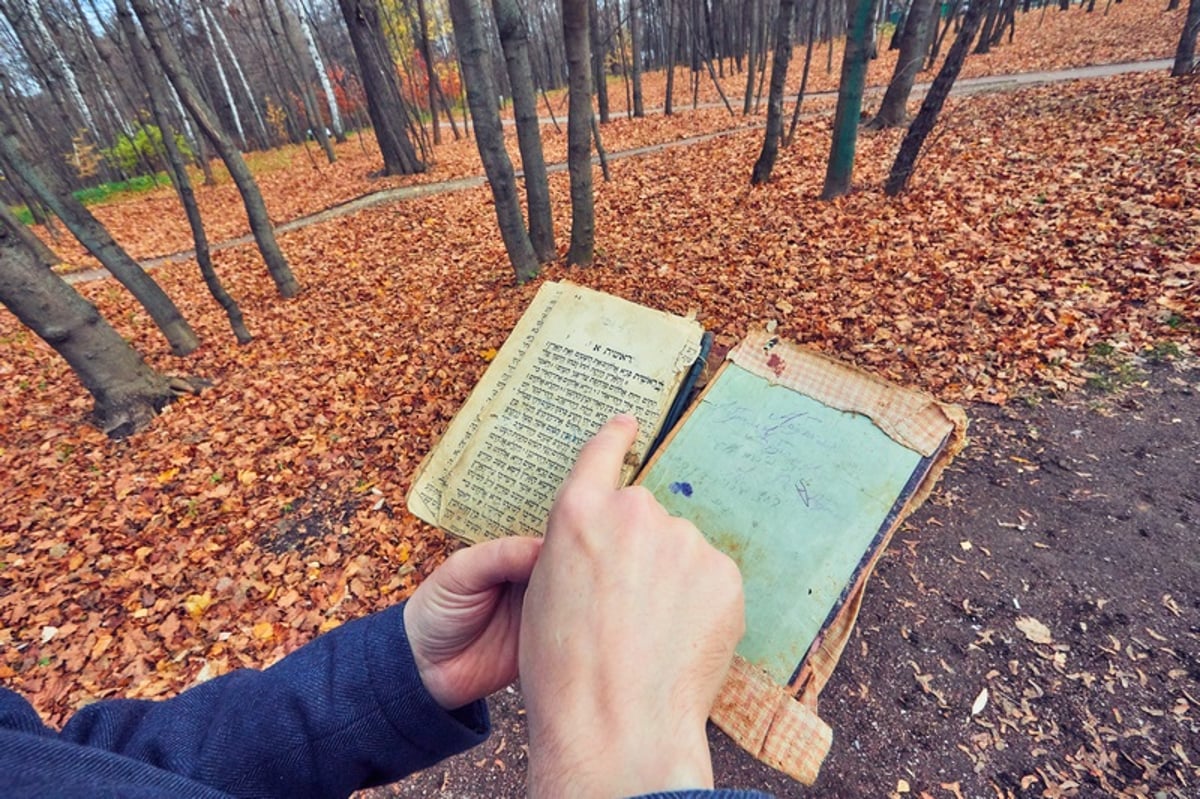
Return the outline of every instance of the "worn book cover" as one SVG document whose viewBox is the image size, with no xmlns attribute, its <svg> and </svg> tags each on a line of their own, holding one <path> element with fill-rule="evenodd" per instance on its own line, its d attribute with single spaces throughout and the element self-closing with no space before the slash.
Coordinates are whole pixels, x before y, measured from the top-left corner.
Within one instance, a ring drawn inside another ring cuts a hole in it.
<svg viewBox="0 0 1200 799">
<path fill-rule="evenodd" d="M 703 348 L 700 324 L 567 283 L 546 283 L 413 481 L 408 507 L 421 518 L 471 542 L 511 534 L 541 534 L 555 493 L 583 444 L 611 415 L 632 411 L 641 428 L 624 477 L 646 486 L 671 513 L 691 520 L 712 543 L 739 563 L 745 585 L 747 626 L 731 676 L 713 710 L 713 720 L 756 757 L 806 783 L 811 783 L 831 743 L 831 729 L 816 715 L 816 699 L 849 637 L 867 576 L 901 520 L 920 504 L 965 439 L 966 421 L 962 411 L 761 331 L 753 333 L 733 348 L 698 397 L 690 398 L 687 377 Z M 671 405 L 688 405 L 681 421 L 669 430 L 662 429 Z M 651 441 L 661 437 L 662 445 L 647 459 Z"/>
</svg>

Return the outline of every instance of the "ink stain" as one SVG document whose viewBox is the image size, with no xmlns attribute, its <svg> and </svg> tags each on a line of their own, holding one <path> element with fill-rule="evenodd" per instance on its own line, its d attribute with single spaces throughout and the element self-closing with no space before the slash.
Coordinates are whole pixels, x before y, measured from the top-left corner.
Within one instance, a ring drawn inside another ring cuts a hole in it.
<svg viewBox="0 0 1200 799">
<path fill-rule="evenodd" d="M 773 352 L 767 360 L 767 365 L 777 377 L 781 376 L 786 367 L 786 362 Z"/>
<path fill-rule="evenodd" d="M 671 492 L 675 494 L 681 494 L 685 497 L 691 497 L 693 493 L 693 486 L 688 482 L 671 482 L 668 487 Z"/>
</svg>

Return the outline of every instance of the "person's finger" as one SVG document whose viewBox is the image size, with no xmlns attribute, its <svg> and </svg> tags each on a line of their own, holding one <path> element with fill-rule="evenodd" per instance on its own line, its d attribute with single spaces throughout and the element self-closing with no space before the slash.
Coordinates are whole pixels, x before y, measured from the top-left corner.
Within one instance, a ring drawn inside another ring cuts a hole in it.
<svg viewBox="0 0 1200 799">
<path fill-rule="evenodd" d="M 626 455 L 636 439 L 638 427 L 637 420 L 631 415 L 621 414 L 608 421 L 583 447 L 566 482 L 571 485 L 580 484 L 612 489 L 620 488 L 620 474 Z"/>
<path fill-rule="evenodd" d="M 541 548 L 541 539 L 529 537 L 513 536 L 485 542 L 460 550 L 452 555 L 435 574 L 442 578 L 447 589 L 461 595 L 476 594 L 507 583 L 527 583 Z"/>
</svg>

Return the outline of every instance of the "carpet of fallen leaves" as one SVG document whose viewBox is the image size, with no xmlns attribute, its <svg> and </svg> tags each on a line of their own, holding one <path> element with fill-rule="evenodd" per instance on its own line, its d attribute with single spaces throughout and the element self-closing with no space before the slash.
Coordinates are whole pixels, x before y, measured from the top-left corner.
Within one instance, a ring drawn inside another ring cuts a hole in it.
<svg viewBox="0 0 1200 799">
<path fill-rule="evenodd" d="M 112 280 L 81 288 L 156 367 L 212 380 L 212 387 L 169 408 L 147 431 L 112 444 L 84 422 L 90 402 L 60 360 L 9 315 L 0 315 L 0 472 L 0 680 L 30 696 L 53 722 L 98 696 L 159 696 L 235 667 L 268 663 L 325 628 L 401 598 L 439 561 L 447 544 L 403 510 L 409 475 L 458 407 L 537 287 L 514 287 L 485 188 L 388 205 L 280 236 L 305 292 L 292 302 L 278 299 L 255 252 L 245 246 L 217 253 L 216 266 L 241 303 L 256 341 L 239 348 L 191 264 L 172 265 L 154 273 L 204 339 L 204 347 L 185 362 L 171 358 L 145 315 Z M 898 131 L 862 136 L 855 193 L 834 203 L 817 202 L 830 135 L 827 118 L 806 123 L 768 185 L 751 189 L 745 180 L 761 142 L 757 129 L 613 163 L 613 182 L 597 184 L 597 268 L 546 272 L 673 311 L 697 310 L 703 322 L 728 341 L 772 317 L 782 334 L 955 401 L 996 401 L 1070 389 L 1086 379 L 1088 355 L 1100 344 L 1127 355 L 1194 351 L 1200 319 L 1200 149 L 1200 96 L 1195 83 L 1155 73 L 952 100 L 907 196 L 889 201 L 878 188 L 899 142 Z M 329 168 L 263 174 L 264 189 L 280 217 L 346 198 Z M 168 203 L 153 196 L 106 209 L 107 220 L 137 252 L 181 247 L 167 232 Z M 696 132 L 694 117 L 625 123 L 631 143 L 640 124 L 669 139 Z M 569 216 L 566 175 L 551 177 L 562 250 Z M 214 239 L 237 230 L 236 213 L 216 214 L 208 197 Z M 347 156 L 336 169 L 370 170 Z"/>
<path fill-rule="evenodd" d="M 962 71 L 963 78 L 1041 71 L 1092 64 L 1117 63 L 1172 56 L 1183 22 L 1185 9 L 1167 13 L 1159 0 L 1129 0 L 1089 14 L 1077 6 L 1065 13 L 1053 9 L 1018 15 L 1015 37 L 982 56 L 970 56 Z M 379 153 L 371 133 L 352 134 L 347 142 L 336 147 L 338 161 L 331 166 L 314 144 L 247 155 L 276 224 L 305 216 L 373 192 L 439 182 L 483 173 L 473 139 L 454 140 L 447 126 L 444 144 L 435 148 L 429 171 L 415 176 L 379 177 Z M 737 114 L 730 116 L 706 72 L 701 74 L 695 97 L 700 107 L 693 110 L 690 69 L 677 68 L 674 106 L 678 113 L 670 119 L 659 116 L 665 95 L 665 71 L 645 75 L 644 94 L 649 117 L 639 120 L 626 119 L 623 81 L 610 78 L 611 123 L 602 128 L 602 144 L 610 153 L 763 123 L 765 100 L 748 117 L 741 114 L 746 74 L 734 75 L 731 61 L 721 85 Z M 136 258 L 144 259 L 191 249 L 191 233 L 172 190 L 166 186 L 119 203 L 96 207 L 92 211 Z M 247 234 L 249 227 L 235 187 L 217 161 L 215 186 L 203 186 L 198 172 L 194 177 L 210 240 L 219 241 Z M 834 97 L 819 94 L 836 91 L 843 44 L 837 40 L 830 54 L 824 43 L 814 53 L 805 111 L 832 112 Z M 562 90 L 547 95 L 556 123 L 545 124 L 542 131 L 547 164 L 566 162 L 566 94 Z M 99 265 L 67 235 L 57 242 L 40 233 L 68 263 L 64 271 L 93 268 Z M 888 51 L 884 40 L 879 57 L 870 64 L 867 85 L 880 88 L 889 81 L 898 51 Z M 799 88 L 803 50 L 797 47 L 789 77 L 790 97 Z M 514 131 L 507 132 L 509 154 L 518 168 L 520 162 Z M 919 75 L 920 82 L 933 80 L 933 70 Z M 545 104 L 539 108 L 549 122 Z"/>
</svg>

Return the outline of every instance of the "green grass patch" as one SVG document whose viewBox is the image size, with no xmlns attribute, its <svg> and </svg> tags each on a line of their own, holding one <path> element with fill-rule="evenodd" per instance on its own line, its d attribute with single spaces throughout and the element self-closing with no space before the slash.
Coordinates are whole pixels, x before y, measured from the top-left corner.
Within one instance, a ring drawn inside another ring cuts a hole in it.
<svg viewBox="0 0 1200 799">
<path fill-rule="evenodd" d="M 139 176 L 123 181 L 105 183 L 73 192 L 73 196 L 85 206 L 90 206 L 112 201 L 117 201 L 148 192 L 163 186 L 169 186 L 171 182 L 164 171 L 154 176 L 148 175 Z M 10 207 L 17 219 L 27 225 L 34 225 L 33 215 L 26 205 Z"/>
</svg>

